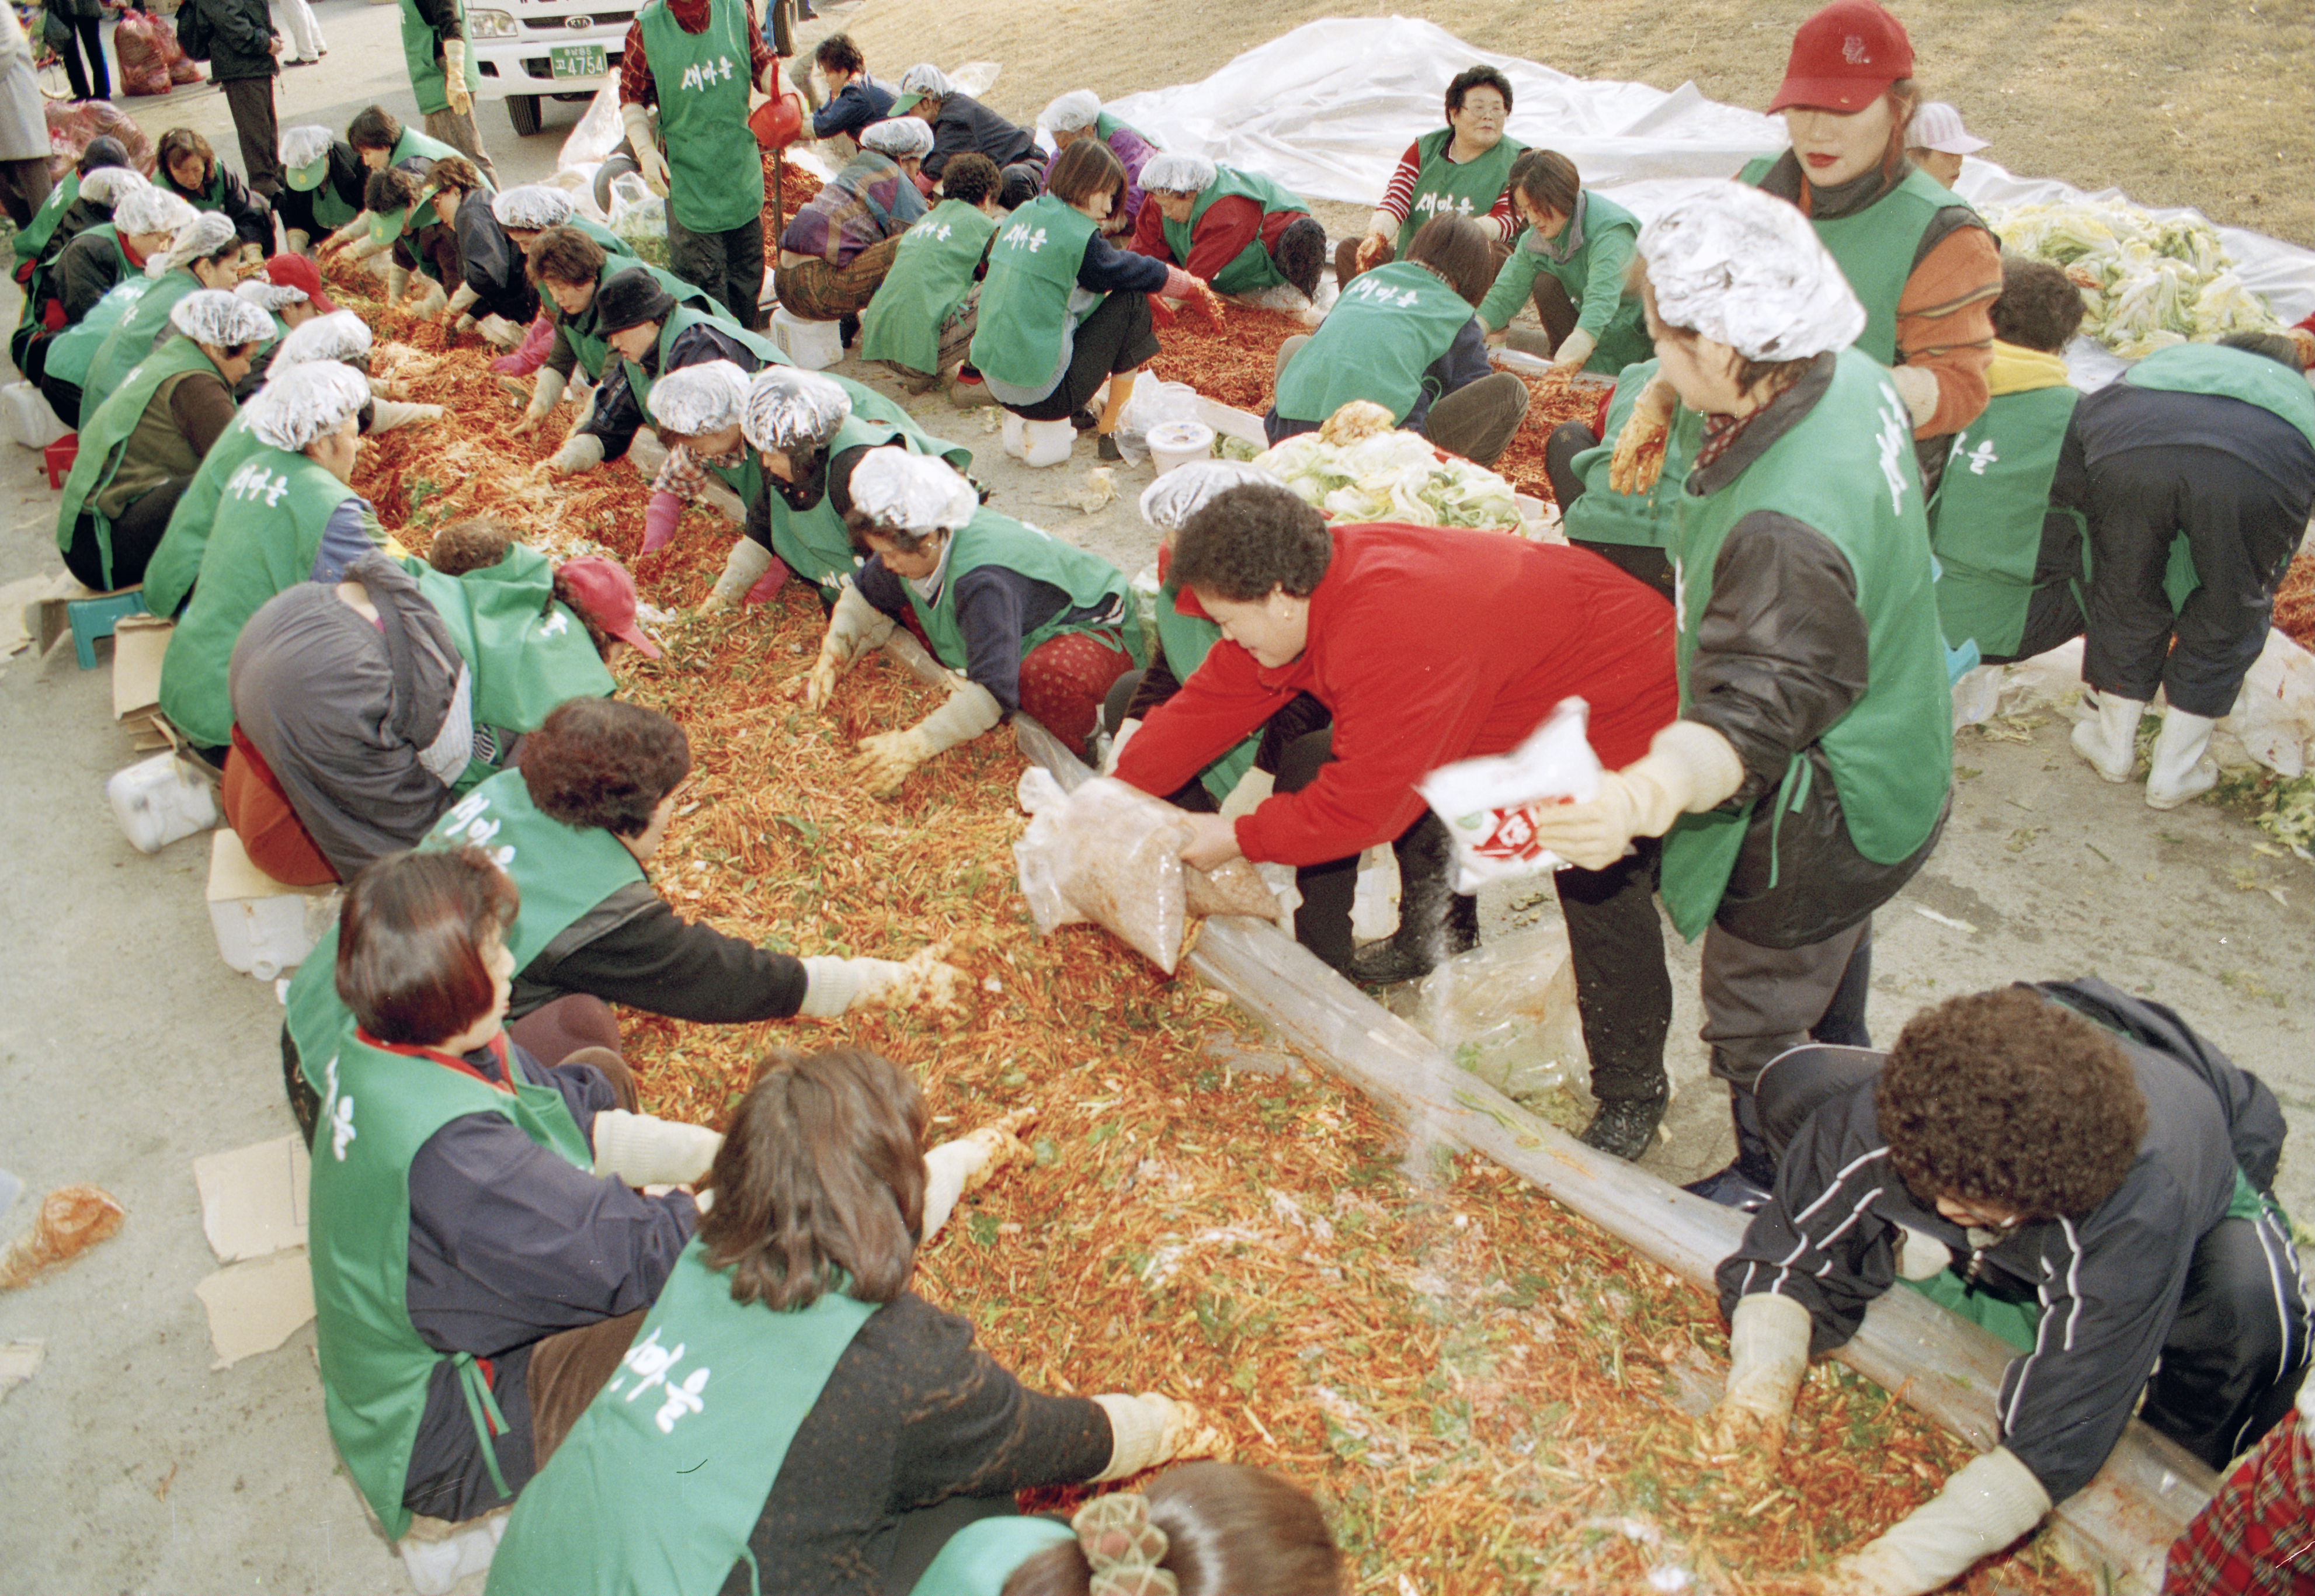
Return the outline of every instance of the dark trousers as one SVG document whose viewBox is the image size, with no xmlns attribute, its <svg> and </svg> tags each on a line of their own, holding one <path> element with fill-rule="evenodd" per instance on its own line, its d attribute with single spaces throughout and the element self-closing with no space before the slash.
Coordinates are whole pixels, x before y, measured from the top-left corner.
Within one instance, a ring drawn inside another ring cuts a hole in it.
<svg viewBox="0 0 2315 1596">
<path fill-rule="evenodd" d="M 1546 473 L 1562 513 L 1585 492 L 1588 485 L 1574 469 L 1573 457 L 1601 442 L 1583 422 L 1562 422 L 1546 439 Z M 1574 545 L 1598 554 L 1670 598 L 1673 597 L 1674 584 L 1672 561 L 1664 550 L 1652 546 L 1590 541 L 1570 537 Z M 1539 290 L 1544 281 L 1557 282 L 1545 274 L 1538 278 Z"/>
<path fill-rule="evenodd" d="M 1792 948 L 1771 948 L 1746 942 L 1715 923 L 1706 932 L 1700 982 L 1707 1019 L 1700 1037 L 1711 1047 L 1710 1073 L 1749 1093 L 1770 1061 L 1809 1041 L 1867 1046 L 1864 1014 L 1870 984 L 1870 917 L 1816 943 Z"/>
<path fill-rule="evenodd" d="M 2093 554 L 2083 676 L 2095 688 L 2131 700 L 2148 701 L 2161 686 L 2174 708 L 2214 719 L 2230 714 L 2243 678 L 2264 648 L 2277 587 L 2303 530 L 2308 505 L 2232 455 L 2195 446 L 2125 449 L 2103 458 L 2089 472 L 2089 526 Z M 2172 541 L 2185 534 L 2201 584 L 2174 616 L 2162 585 Z"/>
<path fill-rule="evenodd" d="M 765 273 L 764 235 L 760 217 L 735 227 L 716 232 L 696 233 L 683 226 L 670 209 L 667 219 L 670 270 L 678 277 L 698 287 L 723 304 L 741 326 L 753 331 L 759 324 L 759 305 Z"/>
<path fill-rule="evenodd" d="M 71 545 L 63 552 L 64 562 L 75 579 L 99 592 L 141 583 L 145 569 L 168 525 L 172 512 L 191 478 L 172 478 L 137 499 L 111 522 L 111 572 L 106 572 L 93 514 L 84 511 L 76 522 Z"/>
<path fill-rule="evenodd" d="M 109 71 L 102 43 L 101 15 L 64 19 L 74 35 L 58 49 L 75 100 L 110 99 L 111 91 Z"/>
<path fill-rule="evenodd" d="M 18 359 L 19 368 L 33 377 L 43 395 L 59 420 L 68 427 L 76 430 L 81 422 L 84 395 L 80 386 L 50 375 L 45 371 L 44 359 L 50 334 L 30 340 L 25 354 Z"/>
<path fill-rule="evenodd" d="M 1991 665 L 2031 659 L 2084 634 L 2086 619 L 2073 584 L 2061 581 L 2044 584 L 2035 589 L 2029 597 L 2026 622 L 2015 653 L 1998 656 L 1982 655 L 1982 662 Z"/>
<path fill-rule="evenodd" d="M 1512 372 L 1498 371 L 1471 381 L 1432 403 L 1423 423 L 1423 435 L 1441 448 L 1486 467 L 1493 467 L 1516 434 L 1532 398 L 1524 380 Z"/>
<path fill-rule="evenodd" d="M 1066 420 L 1087 405 L 1111 375 L 1136 371 L 1161 352 L 1153 327 L 1147 294 L 1117 291 L 1107 296 L 1095 312 L 1076 328 L 1072 359 L 1051 394 L 1031 404 L 1005 406 L 1028 421 Z"/>
<path fill-rule="evenodd" d="M 53 186 L 45 157 L 22 160 L 0 161 L 0 200 L 12 222 L 21 229 L 31 222 Z"/>
<path fill-rule="evenodd" d="M 1599 1102 L 1653 1099 L 1666 1088 L 1663 1057 L 1672 1015 L 1673 993 L 1654 893 L 1660 842 L 1643 838 L 1631 854 L 1600 871 L 1565 867 L 1552 877 L 1568 931 L 1582 1029 L 1591 1064 L 1591 1094 Z"/>
<path fill-rule="evenodd" d="M 1302 736 L 1326 726 L 1331 717 L 1322 704 L 1306 693 L 1299 695 L 1273 714 L 1264 727 L 1255 754 L 1254 767 L 1277 776 L 1285 750 Z M 1152 673 L 1149 670 L 1131 670 L 1120 677 L 1111 688 L 1101 709 L 1101 728 L 1112 736 L 1132 713 Z M 1165 799 L 1185 811 L 1219 813 L 1220 803 L 1200 779 L 1194 777 Z M 1161 696 L 1153 695 L 1140 708 L 1143 715 L 1180 690 L 1168 671 L 1160 673 L 1160 681 L 1168 684 Z"/>
<path fill-rule="evenodd" d="M 236 132 L 245 175 L 251 189 L 269 197 L 282 187 L 273 75 L 268 75 L 225 81 L 221 85 Z"/>
</svg>

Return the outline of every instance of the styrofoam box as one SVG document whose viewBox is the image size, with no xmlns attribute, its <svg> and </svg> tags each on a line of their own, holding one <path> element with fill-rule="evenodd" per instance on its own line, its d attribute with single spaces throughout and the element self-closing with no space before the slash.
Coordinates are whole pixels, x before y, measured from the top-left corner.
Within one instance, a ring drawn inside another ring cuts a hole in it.
<svg viewBox="0 0 2315 1596">
<path fill-rule="evenodd" d="M 270 982 L 299 964 L 336 921 L 341 893 L 335 886 L 296 888 L 272 881 L 251 863 L 235 832 L 223 826 L 215 832 L 207 900 L 221 956 L 231 969 Z"/>
<path fill-rule="evenodd" d="M 37 387 L 30 382 L 21 380 L 0 387 L 0 423 L 12 439 L 22 447 L 40 451 L 73 430 L 62 422 Z"/>
</svg>

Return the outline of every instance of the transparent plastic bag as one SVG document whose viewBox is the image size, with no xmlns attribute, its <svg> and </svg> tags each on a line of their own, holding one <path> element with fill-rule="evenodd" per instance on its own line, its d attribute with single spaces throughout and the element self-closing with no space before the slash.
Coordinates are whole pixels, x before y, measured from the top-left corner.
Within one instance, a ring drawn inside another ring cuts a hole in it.
<svg viewBox="0 0 2315 1596">
<path fill-rule="evenodd" d="M 2303 775 L 2308 767 L 2308 749 L 2315 744 L 2315 657 L 2278 629 L 2270 629 L 2262 652 L 2247 675 L 2230 714 L 2220 723 L 2213 748 L 2222 764 L 2239 763 L 2227 740 L 2239 743 L 2248 759 L 2287 778 Z"/>
<path fill-rule="evenodd" d="M 1128 464 L 1139 465 L 1148 457 L 1147 434 L 1156 428 L 1174 421 L 1202 422 L 1202 403 L 1195 389 L 1187 384 L 1164 381 L 1146 375 L 1138 380 L 1120 414 L 1115 437 Z"/>
<path fill-rule="evenodd" d="M 1535 1101 L 1574 1081 L 1588 1079 L 1588 1058 L 1583 1040 L 1565 927 L 1554 923 L 1495 940 L 1441 963 L 1419 987 L 1415 1024 L 1457 1063 L 1516 1100 Z"/>
<path fill-rule="evenodd" d="M 1415 785 L 1446 825 L 1455 850 L 1455 891 L 1470 894 L 1487 882 L 1519 879 L 1557 870 L 1566 863 L 1534 842 L 1534 811 L 1538 805 L 1563 801 L 1586 802 L 1596 795 L 1601 767 L 1587 738 L 1588 704 L 1579 697 L 1566 698 L 1523 743 L 1507 754 L 1463 760 L 1434 770 Z"/>
</svg>

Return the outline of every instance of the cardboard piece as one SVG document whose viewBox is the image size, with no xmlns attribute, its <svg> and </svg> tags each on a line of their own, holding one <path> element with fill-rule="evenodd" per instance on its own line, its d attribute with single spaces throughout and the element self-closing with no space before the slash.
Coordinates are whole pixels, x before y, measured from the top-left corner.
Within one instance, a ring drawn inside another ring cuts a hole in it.
<svg viewBox="0 0 2315 1596">
<path fill-rule="evenodd" d="M 306 1250 L 301 1246 L 281 1250 L 258 1261 L 237 1264 L 212 1273 L 197 1285 L 196 1293 L 207 1308 L 216 1359 L 211 1370 L 221 1370 L 247 1357 L 275 1350 L 315 1315 Z"/>
<path fill-rule="evenodd" d="M 306 1202 L 311 1165 L 302 1138 L 293 1132 L 273 1140 L 193 1160 L 193 1171 L 201 1200 L 204 1231 L 220 1263 L 232 1264 L 306 1246 L 307 1220 Z"/>
<path fill-rule="evenodd" d="M 67 573 L 60 572 L 49 576 L 26 578 L 0 587 L 0 657 L 12 657 L 37 642 L 42 653 L 68 628 L 64 603 L 67 598 L 85 596 L 85 590 Z"/>
<path fill-rule="evenodd" d="M 14 1387 L 29 1380 L 44 1360 L 44 1342 L 35 1340 L 0 1343 L 0 1397 L 4 1397 Z"/>
<path fill-rule="evenodd" d="M 174 622 L 148 615 L 125 616 L 117 623 L 114 633 L 113 705 L 116 720 L 126 720 L 134 715 L 149 714 L 157 708 L 162 664 Z"/>
</svg>

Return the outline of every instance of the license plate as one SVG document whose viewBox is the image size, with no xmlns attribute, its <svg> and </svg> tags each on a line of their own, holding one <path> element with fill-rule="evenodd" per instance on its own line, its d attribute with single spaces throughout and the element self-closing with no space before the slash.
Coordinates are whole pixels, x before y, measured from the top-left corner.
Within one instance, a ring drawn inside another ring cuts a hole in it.
<svg viewBox="0 0 2315 1596">
<path fill-rule="evenodd" d="M 551 74 L 556 79 L 602 75 L 607 70 L 607 47 L 599 44 L 552 47 L 549 53 Z"/>
</svg>

